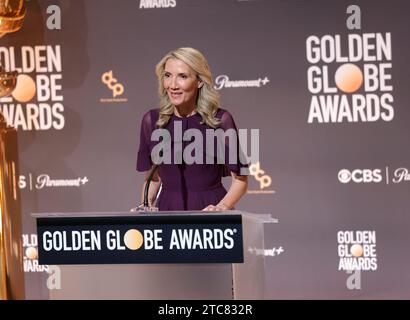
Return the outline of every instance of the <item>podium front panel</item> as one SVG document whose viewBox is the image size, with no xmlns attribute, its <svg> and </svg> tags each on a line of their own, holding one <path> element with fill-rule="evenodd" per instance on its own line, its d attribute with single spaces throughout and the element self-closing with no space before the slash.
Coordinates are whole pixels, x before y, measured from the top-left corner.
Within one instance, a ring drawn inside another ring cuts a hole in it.
<svg viewBox="0 0 410 320">
<path fill-rule="evenodd" d="M 50 299 L 54 300 L 67 299 L 154 299 L 158 300 L 167 299 L 187 300 L 214 299 L 228 300 L 233 298 L 232 287 L 232 268 L 230 264 L 147 264 L 139 265 L 128 264 L 120 265 L 65 265 L 59 266 L 61 273 L 61 289 L 50 290 Z"/>
<path fill-rule="evenodd" d="M 57 259 L 63 259 L 64 263 L 57 265 L 50 265 L 50 269 L 54 269 L 59 283 L 49 290 L 49 299 L 173 299 L 177 300 L 192 299 L 198 300 L 203 299 L 263 299 L 265 294 L 264 279 L 265 270 L 264 257 L 256 253 L 264 250 L 264 225 L 268 223 L 277 222 L 268 215 L 260 215 L 237 211 L 210 213 L 206 213 L 201 212 L 162 212 L 150 215 L 155 220 L 161 219 L 162 223 L 175 222 L 178 217 L 192 217 L 219 223 L 225 219 L 228 223 L 232 222 L 231 218 L 239 215 L 241 222 L 240 245 L 242 257 L 239 261 L 232 260 L 228 263 L 213 263 L 215 258 L 209 250 L 195 263 L 133 263 L 117 260 L 118 256 L 114 251 L 111 258 L 114 263 L 104 263 L 100 262 L 89 264 L 82 262 L 78 264 L 67 264 L 73 256 L 65 257 L 60 255 Z M 36 218 L 49 222 L 38 224 L 43 227 L 48 224 L 58 226 L 62 219 L 73 218 L 76 225 L 83 218 L 87 218 L 90 226 L 99 221 L 127 221 L 134 218 L 136 213 L 119 212 L 117 213 L 65 213 L 35 214 Z M 223 216 L 220 221 L 214 219 L 218 216 Z M 61 231 L 68 230 L 63 226 Z"/>
</svg>

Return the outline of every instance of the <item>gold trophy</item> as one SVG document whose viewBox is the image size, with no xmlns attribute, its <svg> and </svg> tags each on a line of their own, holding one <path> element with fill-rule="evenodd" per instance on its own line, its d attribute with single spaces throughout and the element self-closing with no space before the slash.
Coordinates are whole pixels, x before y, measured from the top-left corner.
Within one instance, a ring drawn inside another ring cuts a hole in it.
<svg viewBox="0 0 410 320">
<path fill-rule="evenodd" d="M 23 0 L 0 0 L 0 38 L 7 33 L 14 32 L 20 29 L 23 23 L 25 15 L 25 9 Z"/>
<path fill-rule="evenodd" d="M 0 299 L 24 299 L 25 295 L 24 280 L 21 216 L 20 197 L 18 186 L 18 163 L 17 130 L 9 126 L 0 111 Z M 21 27 L 25 15 L 24 0 L 19 0 L 15 1 L 11 0 L 0 0 L 0 38 L 7 33 L 17 31 Z M 9 94 L 15 89 L 17 78 L 17 72 L 7 72 L 0 65 L 0 98 Z"/>
</svg>

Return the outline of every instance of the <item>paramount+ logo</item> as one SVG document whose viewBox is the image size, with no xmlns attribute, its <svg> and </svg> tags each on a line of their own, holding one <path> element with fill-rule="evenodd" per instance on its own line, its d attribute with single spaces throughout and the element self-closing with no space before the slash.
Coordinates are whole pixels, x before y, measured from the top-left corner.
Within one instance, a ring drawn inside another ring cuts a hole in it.
<svg viewBox="0 0 410 320">
<path fill-rule="evenodd" d="M 351 183 L 379 183 L 383 181 L 383 175 L 381 169 L 355 169 L 351 170 L 347 169 L 341 169 L 338 173 L 338 181 L 344 184 Z"/>
</svg>

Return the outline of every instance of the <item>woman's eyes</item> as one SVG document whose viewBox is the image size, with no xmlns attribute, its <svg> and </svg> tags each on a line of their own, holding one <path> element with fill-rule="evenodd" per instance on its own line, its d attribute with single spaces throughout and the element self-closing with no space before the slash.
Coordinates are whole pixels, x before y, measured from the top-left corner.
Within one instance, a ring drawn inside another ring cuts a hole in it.
<svg viewBox="0 0 410 320">
<path fill-rule="evenodd" d="M 187 75 L 183 74 L 178 76 L 183 79 L 187 79 L 189 77 Z M 164 74 L 164 78 L 170 78 L 171 76 L 171 74 L 166 74 L 168 73 Z"/>
</svg>

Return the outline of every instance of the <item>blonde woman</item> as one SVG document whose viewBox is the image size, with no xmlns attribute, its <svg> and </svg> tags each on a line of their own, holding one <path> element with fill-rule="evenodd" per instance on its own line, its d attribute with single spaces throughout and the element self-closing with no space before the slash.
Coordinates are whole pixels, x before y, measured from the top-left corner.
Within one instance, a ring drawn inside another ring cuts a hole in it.
<svg viewBox="0 0 410 320">
<path fill-rule="evenodd" d="M 224 130 L 237 131 L 234 121 L 230 113 L 226 110 L 219 108 L 219 95 L 213 87 L 212 77 L 208 63 L 203 55 L 198 50 L 191 48 L 180 48 L 170 52 L 162 58 L 155 68 L 159 83 L 160 108 L 149 110 L 143 117 L 141 125 L 140 143 L 137 161 L 137 170 L 145 173 L 145 182 L 143 187 L 142 198 L 147 180 L 154 164 L 160 163 L 153 176 L 149 189 L 148 196 L 149 206 L 153 206 L 158 191 L 161 185 L 161 190 L 157 205 L 160 210 L 192 210 L 221 211 L 233 209 L 236 204 L 247 190 L 247 176 L 243 174 L 245 166 L 241 164 L 238 156 L 233 164 L 227 155 L 233 151 L 229 149 L 231 145 L 226 142 L 226 137 L 222 142 L 226 156 L 225 163 L 218 161 L 216 148 L 212 151 L 206 141 L 207 132 L 220 129 Z M 228 191 L 222 186 L 221 178 L 230 174 L 232 178 L 231 186 Z M 204 160 L 210 153 L 214 155 L 214 161 Z M 184 134 L 190 132 L 195 132 L 188 140 Z M 155 161 L 153 155 L 162 149 Z M 193 154 L 197 161 L 191 162 Z M 166 130 L 166 135 L 158 138 Z M 240 154 L 235 149 L 233 153 Z"/>
</svg>

